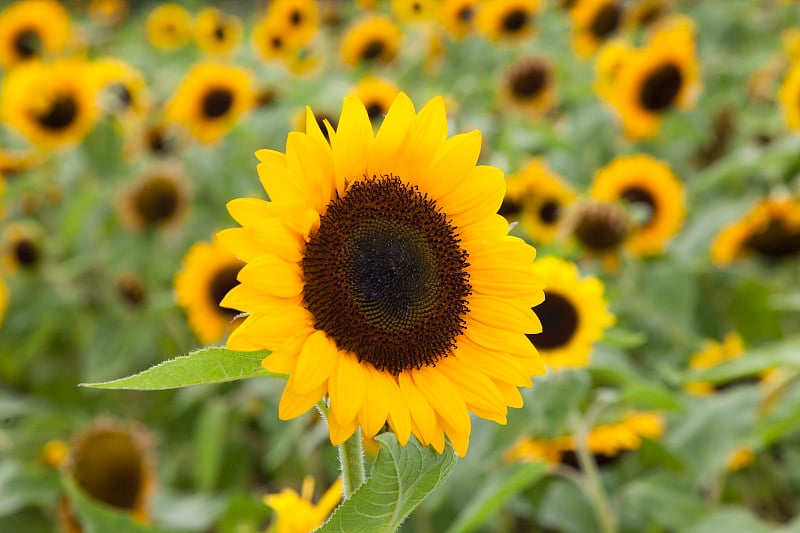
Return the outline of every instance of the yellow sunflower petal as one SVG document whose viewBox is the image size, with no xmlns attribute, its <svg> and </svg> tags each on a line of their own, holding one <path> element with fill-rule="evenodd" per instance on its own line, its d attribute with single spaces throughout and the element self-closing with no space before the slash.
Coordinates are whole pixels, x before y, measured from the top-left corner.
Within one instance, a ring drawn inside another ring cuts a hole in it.
<svg viewBox="0 0 800 533">
<path fill-rule="evenodd" d="M 249 228 L 230 228 L 219 232 L 215 236 L 221 245 L 243 261 L 248 262 L 254 261 L 261 255 L 270 251 L 270 250 L 257 241 Z"/>
<path fill-rule="evenodd" d="M 403 372 L 398 375 L 398 381 L 401 394 L 405 399 L 408 406 L 413 424 L 418 430 L 416 433 L 424 442 L 429 443 L 436 439 L 437 422 L 436 413 L 422 393 L 421 393 L 412 379 L 410 372 Z"/>
<path fill-rule="evenodd" d="M 373 133 L 372 126 L 363 103 L 352 93 L 345 98 L 336 134 L 331 140 L 337 183 L 361 179 L 366 175 L 368 157 L 373 141 Z"/>
<path fill-rule="evenodd" d="M 413 181 L 417 176 L 421 176 L 432 163 L 440 146 L 446 138 L 448 128 L 444 103 L 440 96 L 432 100 L 421 110 L 412 123 L 407 136 L 396 159 L 392 163 L 396 168 L 395 173 L 399 173 L 404 179 Z"/>
<path fill-rule="evenodd" d="M 521 306 L 512 301 L 495 297 L 482 295 L 475 293 L 468 298 L 468 305 L 471 311 L 471 316 L 476 320 L 488 326 L 512 331 L 528 333 L 539 333 L 542 329 L 541 323 L 531 308 Z"/>
<path fill-rule="evenodd" d="M 309 205 L 319 212 L 323 211 L 326 204 L 330 201 L 335 181 L 332 158 L 327 143 L 323 148 L 309 136 L 298 132 L 291 132 L 288 137 L 286 147 L 288 171 L 298 182 L 303 183 L 305 191 L 309 199 Z"/>
<path fill-rule="evenodd" d="M 457 188 L 453 188 L 450 193 L 442 198 L 442 203 L 447 206 L 447 213 L 455 222 L 458 227 L 463 227 L 485 218 L 497 212 L 501 205 L 506 190 L 503 172 L 495 167 L 483 166 L 476 166 L 467 176 Z"/>
<path fill-rule="evenodd" d="M 434 161 L 426 171 L 422 173 L 417 181 L 419 186 L 435 198 L 446 196 L 454 190 L 464 186 L 463 177 L 471 173 L 478 159 L 481 147 L 481 133 L 477 129 L 468 133 L 456 135 L 446 140 L 442 145 Z"/>
<path fill-rule="evenodd" d="M 287 262 L 272 254 L 264 254 L 255 261 L 247 264 L 239 273 L 238 277 L 239 281 L 271 295 L 280 297 L 289 298 L 299 295 L 303 289 L 302 275 L 298 264 Z"/>
<path fill-rule="evenodd" d="M 420 370 L 412 370 L 411 375 L 414 383 L 436 412 L 460 433 L 469 435 L 471 423 L 468 411 L 459 391 L 448 378 L 440 372 L 425 368 Z"/>
<path fill-rule="evenodd" d="M 401 393 L 397 383 L 394 378 L 386 380 L 386 391 L 389 398 L 389 411 L 388 422 L 395 433 L 397 438 L 401 445 L 405 446 L 409 438 L 411 430 L 411 419 L 409 410 Z"/>
<path fill-rule="evenodd" d="M 289 378 L 280 400 L 278 413 L 281 420 L 288 420 L 294 418 L 303 414 L 316 405 L 326 392 L 326 384 L 321 385 L 320 387 L 307 393 L 300 394 L 295 391 L 295 376 L 293 373 Z"/>
<path fill-rule="evenodd" d="M 337 360 L 338 350 L 335 344 L 324 332 L 317 330 L 309 336 L 302 348 L 294 375 L 295 392 L 302 394 L 310 392 L 326 384 Z"/>
<path fill-rule="evenodd" d="M 273 216 L 270 207 L 270 203 L 261 199 L 249 198 L 238 198 L 230 201 L 226 204 L 226 208 L 236 222 L 243 226 L 245 226 L 257 223 L 266 218 L 270 218 Z"/>
<path fill-rule="evenodd" d="M 353 420 L 344 423 L 339 421 L 335 413 L 331 409 L 328 414 L 329 435 L 332 444 L 338 446 L 350 437 L 355 432 L 358 427 L 358 419 L 354 418 Z"/>
<path fill-rule="evenodd" d="M 380 372 L 370 365 L 363 365 L 367 384 L 363 408 L 359 412 L 359 421 L 366 437 L 373 437 L 383 427 L 387 420 L 389 412 L 390 403 L 390 397 L 387 393 L 388 383 L 391 379 L 388 375 Z"/>
<path fill-rule="evenodd" d="M 331 374 L 329 381 L 329 389 L 331 401 L 331 411 L 334 411 L 338 420 L 344 422 L 355 420 L 364 403 L 365 391 L 367 384 L 363 368 L 354 355 L 348 353 L 340 352 L 335 370 Z"/>
<path fill-rule="evenodd" d="M 378 175 L 390 173 L 394 170 L 390 165 L 396 156 L 406 138 L 409 129 L 416 116 L 412 101 L 403 93 L 399 93 L 390 107 L 376 136 L 368 164 L 368 173 Z"/>
</svg>

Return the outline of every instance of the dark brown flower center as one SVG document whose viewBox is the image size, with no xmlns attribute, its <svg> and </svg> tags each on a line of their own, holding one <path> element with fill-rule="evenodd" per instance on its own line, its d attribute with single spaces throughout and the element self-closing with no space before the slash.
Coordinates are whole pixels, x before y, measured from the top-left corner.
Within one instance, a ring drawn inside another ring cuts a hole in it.
<svg viewBox="0 0 800 533">
<path fill-rule="evenodd" d="M 680 69 L 676 65 L 668 63 L 657 68 L 646 77 L 642 85 L 640 95 L 640 102 L 643 107 L 649 111 L 656 112 L 662 111 L 672 106 L 681 89 L 683 81 L 683 75 Z"/>
<path fill-rule="evenodd" d="M 120 274 L 116 281 L 116 286 L 119 294 L 126 303 L 132 307 L 138 307 L 143 303 L 146 297 L 146 293 L 145 288 L 140 279 L 136 276 L 130 273 Z"/>
<path fill-rule="evenodd" d="M 588 29 L 597 40 L 603 40 L 607 38 L 612 34 L 617 31 L 621 19 L 622 11 L 620 7 L 612 2 L 601 7 L 597 12 Z"/>
<path fill-rule="evenodd" d="M 78 446 L 74 453 L 73 475 L 78 485 L 91 497 L 108 505 L 127 510 L 134 509 L 140 501 L 144 487 L 144 463 L 143 452 L 127 432 L 109 430 L 91 434 Z"/>
<path fill-rule="evenodd" d="M 225 28 L 222 24 L 218 24 L 215 28 L 213 33 L 214 39 L 221 42 L 225 40 L 226 36 L 226 33 Z"/>
<path fill-rule="evenodd" d="M 133 199 L 133 203 L 135 210 L 148 226 L 158 224 L 169 220 L 177 211 L 180 201 L 178 188 L 172 179 L 162 176 L 156 176 L 151 178 L 140 187 Z"/>
<path fill-rule="evenodd" d="M 386 47 L 384 42 L 381 40 L 371 40 L 363 49 L 361 55 L 361 59 L 365 61 L 373 61 L 377 59 L 382 56 Z"/>
<path fill-rule="evenodd" d="M 232 92 L 226 88 L 215 88 L 208 91 L 204 96 L 202 102 L 202 111 L 205 118 L 212 119 L 218 118 L 224 116 L 232 107 L 234 98 Z"/>
<path fill-rule="evenodd" d="M 549 225 L 558 221 L 560 217 L 560 204 L 554 200 L 549 200 L 541 205 L 538 212 L 540 221 Z"/>
<path fill-rule="evenodd" d="M 602 453 L 592 453 L 592 457 L 595 463 L 598 467 L 602 467 L 612 465 L 618 462 L 623 457 L 628 454 L 631 450 L 620 450 L 617 454 L 609 455 Z M 560 464 L 570 466 L 578 470 L 582 470 L 577 454 L 574 450 L 567 450 L 562 453 L 560 460 Z"/>
<path fill-rule="evenodd" d="M 292 26 L 299 26 L 303 21 L 303 13 L 298 10 L 293 10 L 290 15 L 289 20 Z"/>
<path fill-rule="evenodd" d="M 273 49 L 279 50 L 283 47 L 283 43 L 282 39 L 278 36 L 275 36 L 271 38 L 270 43 Z"/>
<path fill-rule="evenodd" d="M 515 33 L 523 29 L 523 28 L 528 22 L 528 13 L 522 9 L 513 9 L 504 16 L 502 20 L 502 28 L 504 32 L 511 33 Z"/>
<path fill-rule="evenodd" d="M 750 385 L 759 383 L 759 377 L 756 375 L 749 375 L 747 376 L 742 376 L 738 378 L 725 382 L 716 384 L 714 387 L 714 391 L 718 391 L 717 392 L 735 388 L 741 385 Z"/>
<path fill-rule="evenodd" d="M 345 195 L 332 201 L 321 219 L 319 229 L 310 238 L 302 264 L 305 283 L 303 295 L 305 304 L 315 320 L 315 327 L 323 331 L 336 342 L 339 349 L 353 352 L 361 362 L 370 362 L 376 369 L 396 375 L 404 371 L 432 365 L 449 353 L 464 328 L 464 317 L 468 311 L 466 299 L 471 291 L 467 269 L 467 254 L 461 247 L 456 230 L 432 200 L 394 176 L 371 177 L 351 184 Z"/>
<path fill-rule="evenodd" d="M 34 266 L 38 262 L 39 256 L 39 252 L 35 243 L 31 240 L 27 238 L 23 238 L 16 242 L 13 248 L 14 256 L 19 265 L 26 268 Z"/>
<path fill-rule="evenodd" d="M 112 84 L 109 88 L 109 92 L 117 99 L 119 109 L 122 111 L 126 110 L 131 107 L 133 100 L 130 90 L 124 84 L 120 82 Z"/>
<path fill-rule="evenodd" d="M 457 11 L 456 16 L 459 21 L 465 24 L 470 22 L 474 16 L 474 9 L 470 6 L 463 6 Z"/>
<path fill-rule="evenodd" d="M 653 196 L 650 191 L 642 187 L 635 186 L 624 190 L 620 196 L 622 200 L 641 208 L 645 211 L 643 214 L 643 218 L 640 222 L 640 226 L 646 226 L 652 221 L 656 213 L 657 204 Z"/>
<path fill-rule="evenodd" d="M 22 31 L 18 32 L 13 42 L 13 46 L 16 53 L 20 58 L 28 59 L 41 54 L 42 43 L 39 34 L 33 29 L 23 29 Z"/>
<path fill-rule="evenodd" d="M 745 248 L 749 249 L 766 258 L 775 259 L 781 259 L 800 254 L 800 228 L 790 228 L 781 218 L 775 218 L 770 220 L 766 227 L 750 236 L 744 243 Z"/>
<path fill-rule="evenodd" d="M 533 308 L 542 323 L 542 332 L 537 334 L 526 334 L 536 348 L 547 350 L 562 348 L 570 343 L 579 326 L 579 314 L 571 301 L 558 293 L 545 290 L 545 301 Z"/>
<path fill-rule="evenodd" d="M 215 273 L 211 279 L 208 289 L 210 301 L 224 313 L 232 317 L 240 313 L 237 310 L 221 306 L 221 302 L 228 292 L 239 284 L 237 277 L 243 265 L 239 264 L 225 266 Z"/>
<path fill-rule="evenodd" d="M 72 95 L 63 94 L 57 96 L 51 103 L 47 110 L 36 117 L 38 123 L 46 129 L 58 132 L 67 128 L 73 123 L 78 114 L 78 107 L 77 103 Z"/>
<path fill-rule="evenodd" d="M 330 142 L 329 133 L 325 123 L 327 121 L 335 131 L 338 125 L 338 119 L 335 117 L 326 113 L 320 113 L 315 115 L 315 119 L 317 124 L 326 140 Z"/>
<path fill-rule="evenodd" d="M 584 206 L 577 214 L 573 229 L 573 234 L 584 247 L 596 252 L 606 252 L 615 250 L 623 243 L 630 233 L 630 220 L 622 208 L 609 203 L 595 203 Z"/>
<path fill-rule="evenodd" d="M 511 91 L 515 97 L 523 99 L 535 97 L 546 88 L 549 80 L 549 72 L 546 65 L 537 61 L 523 62 L 511 71 L 509 83 Z"/>
<path fill-rule="evenodd" d="M 521 212 L 523 208 L 522 204 L 519 202 L 510 198 L 506 197 L 503 201 L 499 209 L 498 214 L 506 218 L 516 218 Z"/>
<path fill-rule="evenodd" d="M 366 109 L 369 119 L 372 121 L 376 120 L 382 117 L 386 112 L 386 111 L 381 103 L 376 101 L 374 101 L 366 105 Z"/>
</svg>

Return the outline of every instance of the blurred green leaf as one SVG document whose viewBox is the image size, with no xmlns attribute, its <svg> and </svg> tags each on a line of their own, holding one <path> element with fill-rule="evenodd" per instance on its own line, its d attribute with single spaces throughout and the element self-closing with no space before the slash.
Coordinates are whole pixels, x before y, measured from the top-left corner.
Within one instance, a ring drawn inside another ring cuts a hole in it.
<svg viewBox="0 0 800 533">
<path fill-rule="evenodd" d="M 270 508 L 264 504 L 261 498 L 255 498 L 242 494 L 235 494 L 230 499 L 227 509 L 217 522 L 217 527 L 220 533 L 261 533 L 264 529 L 263 524 L 265 520 L 271 513 Z"/>
<path fill-rule="evenodd" d="M 523 463 L 510 466 L 494 474 L 480 489 L 471 500 L 463 506 L 463 510 L 454 523 L 447 531 L 447 533 L 465 533 L 476 529 L 492 517 L 506 502 L 537 481 L 547 475 L 549 468 L 545 463 Z"/>
<path fill-rule="evenodd" d="M 84 533 L 169 533 L 169 530 L 161 529 L 140 524 L 134 521 L 129 514 L 93 500 L 83 492 L 71 478 L 64 476 L 62 480 L 62 484 Z"/>
<path fill-rule="evenodd" d="M 663 386 L 650 382 L 642 381 L 636 382 L 632 382 L 623 388 L 621 394 L 620 399 L 625 403 L 637 408 L 657 410 L 675 410 L 682 409 L 682 403 L 675 398 L 674 392 L 667 390 Z"/>
<path fill-rule="evenodd" d="M 456 464 L 456 456 L 451 446 L 447 443 L 443 453 L 439 454 L 429 446 L 423 447 L 412 435 L 406 446 L 401 446 L 393 433 L 385 433 L 377 438 L 381 445 L 369 478 L 354 494 L 337 508 L 326 523 L 315 531 L 319 533 L 349 533 L 355 531 L 368 531 L 372 533 L 385 533 L 394 532 L 411 512 L 427 495 L 445 482 Z"/>
<path fill-rule="evenodd" d="M 5 517 L 12 514 L 29 505 L 45 503 L 53 499 L 57 485 L 53 478 L 45 475 L 41 472 L 26 469 L 21 465 L 11 460 L 4 460 L 0 465 L 0 517 Z"/>
<path fill-rule="evenodd" d="M 692 373 L 688 376 L 687 381 L 708 381 L 714 383 L 726 382 L 736 379 L 756 374 L 768 369 L 781 366 L 787 366 L 800 369 L 800 334 L 770 342 L 763 345 L 747 350 L 738 358 L 724 362 L 714 367 L 697 372 Z"/>
<path fill-rule="evenodd" d="M 205 404 L 198 419 L 195 433 L 196 437 L 195 477 L 198 488 L 202 491 L 211 491 L 216 487 L 219 477 L 227 436 L 227 421 L 229 414 L 229 410 L 225 402 L 217 397 Z"/>
<path fill-rule="evenodd" d="M 613 327 L 605 331 L 603 338 L 604 343 L 622 348 L 634 348 L 640 346 L 645 343 L 647 339 L 644 333 L 619 327 Z"/>
<path fill-rule="evenodd" d="M 730 533 L 775 533 L 779 530 L 761 521 L 748 512 L 740 508 L 724 507 L 710 514 L 701 521 L 686 529 L 686 533 L 717 533 L 721 532 Z"/>
<path fill-rule="evenodd" d="M 665 474 L 657 474 L 646 479 L 635 481 L 624 489 L 623 502 L 634 512 L 642 515 L 646 523 L 655 523 L 668 529 L 682 531 L 688 526 L 700 520 L 708 511 L 708 505 L 701 499 L 700 494 L 691 490 L 684 484 L 677 481 L 673 476 Z"/>
<path fill-rule="evenodd" d="M 171 389 L 195 385 L 225 382 L 248 378 L 271 376 L 282 377 L 282 375 L 270 373 L 261 367 L 261 361 L 271 353 L 267 351 L 237 352 L 221 348 L 206 348 L 161 363 L 135 375 L 101 383 L 85 383 L 80 386 L 102 389 L 153 390 Z"/>
</svg>

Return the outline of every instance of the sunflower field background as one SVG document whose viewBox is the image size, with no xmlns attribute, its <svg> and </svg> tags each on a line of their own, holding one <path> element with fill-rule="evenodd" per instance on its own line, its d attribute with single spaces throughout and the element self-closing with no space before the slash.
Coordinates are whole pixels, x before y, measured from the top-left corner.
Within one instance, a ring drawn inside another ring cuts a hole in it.
<svg viewBox="0 0 800 533">
<path fill-rule="evenodd" d="M 480 163 L 505 171 L 507 193 L 498 211 L 511 223 L 511 233 L 536 247 L 535 271 L 544 283 L 545 301 L 534 308 L 544 330 L 528 336 L 547 366 L 502 425 L 473 416 L 468 453 L 399 446 L 386 436 L 363 440 L 368 468 L 399 482 L 401 494 L 322 526 L 324 531 L 393 531 L 359 520 L 381 505 L 395 508 L 403 532 L 739 532 L 800 531 L 800 135 L 800 4 L 794 0 L 297 0 L 156 3 L 120 0 L 21 0 L 0 5 L 0 532 L 304 532 L 319 527 L 341 500 L 338 455 L 316 410 L 286 421 L 277 417 L 284 380 L 260 375 L 258 354 L 216 369 L 213 349 L 203 367 L 173 366 L 141 388 L 170 390 L 99 390 L 78 384 L 108 382 L 203 348 L 222 346 L 242 318 L 221 303 L 243 265 L 214 235 L 235 225 L 225 206 L 232 198 L 266 198 L 256 171 L 258 149 L 286 150 L 288 132 L 305 130 L 307 105 L 325 135 L 336 128 L 344 97 L 355 92 L 376 129 L 401 91 L 419 108 L 441 96 L 451 135 L 478 129 L 482 135 Z"/>
</svg>

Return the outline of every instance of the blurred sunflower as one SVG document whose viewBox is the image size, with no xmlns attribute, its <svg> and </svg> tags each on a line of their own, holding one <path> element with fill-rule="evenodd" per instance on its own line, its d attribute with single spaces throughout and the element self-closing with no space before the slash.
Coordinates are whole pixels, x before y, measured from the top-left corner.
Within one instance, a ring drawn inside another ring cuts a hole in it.
<svg viewBox="0 0 800 533">
<path fill-rule="evenodd" d="M 603 201 L 621 201 L 634 209 L 633 218 L 635 225 L 626 243 L 626 247 L 637 256 L 655 255 L 663 252 L 667 243 L 678 231 L 685 215 L 683 184 L 672 172 L 668 164 L 657 160 L 648 155 L 639 154 L 618 157 L 601 169 L 596 172 L 589 194 L 594 198 Z"/>
<path fill-rule="evenodd" d="M 330 486 L 316 504 L 311 503 L 314 491 L 314 479 L 310 476 L 306 476 L 303 481 L 300 494 L 291 489 L 284 489 L 278 494 L 272 494 L 264 497 L 264 503 L 272 508 L 277 516 L 269 531 L 276 533 L 306 533 L 314 530 L 323 523 L 342 499 L 342 481 L 338 480 Z"/>
<path fill-rule="evenodd" d="M 715 238 L 711 246 L 711 257 L 715 264 L 724 265 L 734 260 L 754 255 L 771 260 L 779 260 L 800 254 L 800 199 L 784 198 L 765 198 L 741 219 L 725 227 Z"/>
<path fill-rule="evenodd" d="M 285 28 L 287 32 L 291 34 L 290 40 L 297 46 L 302 46 L 308 43 L 318 32 L 320 23 L 320 15 L 316 0 L 274 0 L 269 7 L 268 17 L 272 19 L 277 26 Z"/>
<path fill-rule="evenodd" d="M 654 412 L 629 412 L 622 416 L 619 422 L 599 425 L 592 428 L 587 436 L 586 446 L 596 462 L 600 466 L 613 462 L 624 452 L 640 449 L 643 439 L 655 440 L 664 433 L 664 422 L 662 416 Z M 552 439 L 536 439 L 529 437 L 521 437 L 509 448 L 504 457 L 506 462 L 525 461 L 544 462 L 554 466 L 561 464 L 580 469 L 575 440 L 571 434 Z"/>
<path fill-rule="evenodd" d="M 37 166 L 44 162 L 45 158 L 41 152 L 33 149 L 12 149 L 0 148 L 0 182 L 3 181 L 2 176 L 8 178 L 18 173 L 24 172 Z"/>
<path fill-rule="evenodd" d="M 123 272 L 116 276 L 114 283 L 117 293 L 123 302 L 131 308 L 137 308 L 143 305 L 147 299 L 147 293 L 143 282 L 139 276 L 131 272 Z"/>
<path fill-rule="evenodd" d="M 598 82 L 596 86 L 599 95 L 615 109 L 621 120 L 626 135 L 633 140 L 640 140 L 652 137 L 658 132 L 663 116 L 672 109 L 687 109 L 693 106 L 700 88 L 699 67 L 694 44 L 694 31 L 691 21 L 681 18 L 659 30 L 645 47 L 616 55 L 614 76 Z"/>
<path fill-rule="evenodd" d="M 2 262 L 8 272 L 13 272 L 20 270 L 32 270 L 40 264 L 42 256 L 42 243 L 41 232 L 36 225 L 25 223 L 11 223 L 6 225 L 2 235 Z"/>
<path fill-rule="evenodd" d="M 24 62 L 39 58 L 46 58 L 64 50 L 71 37 L 71 22 L 68 12 L 59 2 L 51 0 L 25 0 L 13 3 L 0 12 L 0 67 L 8 69 Z"/>
<path fill-rule="evenodd" d="M 440 8 L 440 17 L 441 23 L 449 35 L 457 39 L 461 39 L 465 37 L 473 31 L 475 27 L 475 21 L 477 13 L 481 0 L 442 0 Z"/>
<path fill-rule="evenodd" d="M 401 30 L 390 18 L 375 14 L 369 14 L 364 16 L 349 27 L 342 38 L 340 51 L 342 61 L 345 65 L 354 66 L 365 64 L 388 64 L 395 58 L 403 35 Z"/>
<path fill-rule="evenodd" d="M 572 24 L 573 42 L 573 48 L 579 57 L 589 57 L 597 50 L 600 45 L 613 36 L 621 29 L 624 10 L 618 0 L 578 0 L 572 8 L 569 13 Z"/>
<path fill-rule="evenodd" d="M 166 228 L 175 226 L 181 221 L 189 203 L 189 193 L 187 181 L 181 166 L 175 163 L 161 163 L 140 176 L 120 193 L 117 204 L 120 218 L 123 225 L 133 231 L 142 231 L 158 228 Z"/>
<path fill-rule="evenodd" d="M 242 23 L 237 16 L 225 13 L 213 7 L 207 7 L 202 9 L 196 14 L 194 24 L 194 39 L 197 46 L 203 51 L 209 54 L 224 56 L 233 53 L 241 43 L 243 32 Z"/>
<path fill-rule="evenodd" d="M 175 3 L 162 3 L 153 8 L 148 15 L 145 24 L 145 29 L 149 43 L 155 48 L 167 51 L 179 48 L 190 42 L 192 35 L 192 16 L 182 5 Z"/>
<path fill-rule="evenodd" d="M 364 105 L 355 95 L 346 96 L 337 129 L 329 131 L 330 145 L 324 138 L 310 109 L 307 113 L 306 133 L 289 133 L 285 154 L 269 150 L 258 151 L 258 173 L 271 200 L 239 199 L 228 203 L 230 214 L 244 227 L 221 231 L 217 237 L 248 264 L 239 273 L 239 283 L 221 303 L 249 314 L 228 340 L 227 347 L 236 350 L 270 349 L 273 353 L 261 363 L 270 371 L 290 374 L 279 407 L 280 419 L 292 419 L 309 410 L 326 395 L 329 399 L 328 423 L 332 444 L 339 445 L 361 427 L 367 438 L 376 435 L 387 422 L 403 445 L 412 433 L 441 453 L 446 434 L 459 456 L 466 454 L 471 426 L 469 413 L 505 424 L 508 406 L 522 406 L 518 387 L 531 385 L 530 377 L 545 372 L 541 360 L 524 334 L 540 331 L 540 324 L 531 308 L 543 301 L 542 283 L 533 271 L 534 248 L 508 234 L 508 223 L 496 213 L 506 188 L 500 169 L 476 165 L 482 141 L 478 130 L 447 139 L 447 121 L 443 100 L 436 97 L 417 114 L 409 98 L 400 92 L 375 136 Z"/>
<path fill-rule="evenodd" d="M 294 41 L 288 26 L 271 17 L 263 17 L 254 26 L 251 36 L 251 42 L 256 55 L 263 61 L 281 60 L 287 61 L 296 53 L 300 46 L 298 42 Z"/>
<path fill-rule="evenodd" d="M 778 92 L 778 101 L 781 107 L 785 123 L 788 128 L 793 131 L 800 130 L 800 60 L 792 65 L 782 83 Z"/>
<path fill-rule="evenodd" d="M 167 119 L 186 128 L 195 138 L 204 143 L 212 143 L 218 141 L 247 113 L 255 106 L 255 88 L 251 72 L 245 68 L 213 63 L 200 63 L 193 66 L 184 78 L 168 103 L 165 111 Z"/>
<path fill-rule="evenodd" d="M 408 22 L 424 22 L 438 19 L 441 0 L 391 0 L 391 6 L 392 12 L 398 20 Z"/>
<path fill-rule="evenodd" d="M 625 28 L 631 31 L 642 30 L 648 30 L 652 28 L 668 17 L 671 10 L 670 0 L 636 0 L 632 5 L 625 9 L 624 24 Z"/>
<path fill-rule="evenodd" d="M 481 3 L 477 16 L 476 23 L 480 32 L 491 41 L 510 40 L 520 40 L 531 36 L 534 31 L 534 22 L 540 8 L 540 0 L 492 0 L 494 1 Z"/>
<path fill-rule="evenodd" d="M 98 419 L 84 432 L 74 436 L 63 468 L 67 476 L 71 477 L 84 493 L 95 501 L 130 514 L 133 519 L 141 523 L 148 523 L 150 519 L 150 503 L 156 484 L 154 448 L 152 435 L 139 425 L 124 424 L 106 419 Z M 83 531 L 68 499 L 63 496 L 59 503 L 59 520 L 62 533 L 79 533 Z"/>
<path fill-rule="evenodd" d="M 150 108 L 146 83 L 141 72 L 119 59 L 112 57 L 104 57 L 91 62 L 91 69 L 93 82 L 100 93 L 100 108 L 118 117 L 124 121 L 141 120 Z"/>
<path fill-rule="evenodd" d="M 532 119 L 540 118 L 552 109 L 556 101 L 555 75 L 552 66 L 546 59 L 539 57 L 520 57 L 504 73 L 499 87 L 500 101 L 501 108 L 510 112 L 520 112 Z"/>
<path fill-rule="evenodd" d="M 394 84 L 386 80 L 378 78 L 372 76 L 368 76 L 360 81 L 356 86 L 353 91 L 363 103 L 367 111 L 370 121 L 374 123 L 378 122 L 384 117 L 395 98 L 400 91 Z"/>
<path fill-rule="evenodd" d="M 535 244 L 549 244 L 556 239 L 565 208 L 575 199 L 575 192 L 557 175 L 551 172 L 543 160 L 535 158 L 520 170 L 508 177 L 506 196 L 500 209 L 500 214 L 504 216 L 511 222 L 519 222 L 520 226 Z"/>
<path fill-rule="evenodd" d="M 86 82 L 91 79 L 91 69 L 88 63 L 78 60 L 62 60 L 52 63 L 44 63 L 37 61 L 28 62 L 10 71 L 4 78 L 0 98 L 0 115 L 4 121 L 34 144 L 43 149 L 56 149 L 80 142 L 94 126 L 97 114 L 96 91 L 94 85 Z"/>
<path fill-rule="evenodd" d="M 701 350 L 692 355 L 689 362 L 689 370 L 698 371 L 715 367 L 725 362 L 740 358 L 744 352 L 744 342 L 739 332 L 729 332 L 721 343 L 711 340 L 705 341 Z M 684 389 L 691 394 L 706 396 L 715 391 L 729 387 L 735 383 L 724 383 L 716 386 L 712 383 L 703 381 L 692 381 L 685 384 Z M 755 377 L 747 381 L 758 381 Z"/>
<path fill-rule="evenodd" d="M 604 330 L 615 323 L 615 318 L 608 310 L 608 305 L 603 296 L 604 286 L 600 280 L 592 276 L 581 278 L 576 265 L 553 257 L 546 257 L 535 261 L 535 271 L 545 282 L 545 300 L 533 309 L 542 322 L 542 333 L 527 335 L 544 359 L 546 365 L 551 368 L 574 368 L 588 366 L 592 345 L 602 338 Z"/>
<path fill-rule="evenodd" d="M 573 238 L 588 255 L 601 259 L 606 267 L 613 270 L 617 267 L 620 252 L 635 228 L 634 221 L 626 209 L 617 202 L 590 200 L 574 203 L 565 219 L 564 225 Z"/>
<path fill-rule="evenodd" d="M 115 27 L 120 25 L 127 19 L 129 8 L 127 0 L 89 0 L 88 11 L 88 18 L 95 24 L 102 27 Z"/>
<path fill-rule="evenodd" d="M 182 269 L 175 277 L 174 282 L 176 299 L 178 303 L 186 312 L 191 329 L 202 343 L 207 344 L 218 342 L 240 322 L 235 320 L 238 311 L 219 305 L 226 294 L 234 287 L 238 285 L 237 276 L 244 263 L 217 243 L 200 242 L 193 245 L 185 255 Z"/>
<path fill-rule="evenodd" d="M 0 326 L 3 323 L 8 305 L 9 296 L 8 295 L 8 290 L 2 278 L 0 278 Z"/>
</svg>

